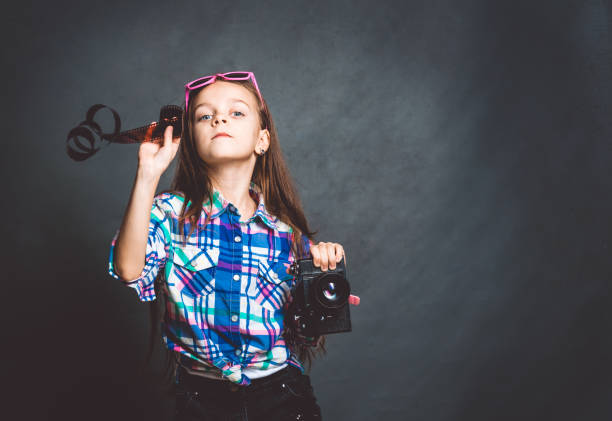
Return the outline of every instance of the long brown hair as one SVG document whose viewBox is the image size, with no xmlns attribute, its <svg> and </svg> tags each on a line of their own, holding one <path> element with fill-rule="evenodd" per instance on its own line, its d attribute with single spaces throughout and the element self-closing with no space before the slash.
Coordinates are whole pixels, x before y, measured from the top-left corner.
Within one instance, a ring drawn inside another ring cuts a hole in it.
<svg viewBox="0 0 612 421">
<path fill-rule="evenodd" d="M 310 231 L 298 194 L 282 153 L 274 123 L 265 99 L 261 102 L 254 86 L 250 80 L 240 81 L 223 80 L 245 87 L 257 100 L 260 129 L 268 128 L 270 135 L 270 144 L 265 154 L 258 156 L 253 172 L 251 181 L 260 187 L 267 210 L 292 228 L 292 250 L 296 259 L 305 257 L 303 239 L 313 240 L 318 231 Z M 194 107 L 194 99 L 202 88 L 190 92 L 189 110 L 184 110 L 182 136 L 178 154 L 178 161 L 171 189 L 166 191 L 182 195 L 184 199 L 179 220 L 179 232 L 184 233 L 186 222 L 190 229 L 184 240 L 198 227 L 198 221 L 201 215 L 203 203 L 208 198 L 212 207 L 212 186 L 206 163 L 198 155 L 193 134 Z M 163 319 L 164 304 L 161 299 L 164 295 L 161 290 L 164 286 L 163 271 L 159 275 L 155 282 L 155 287 L 157 299 L 150 303 L 150 316 L 151 330 L 148 353 L 144 366 L 148 365 L 155 345 L 159 340 L 159 326 Z M 325 344 L 325 336 L 321 336 L 317 346 L 295 344 L 292 339 L 296 336 L 291 326 L 285 325 L 284 336 L 286 343 L 302 363 L 306 362 L 308 374 L 312 365 L 313 359 L 326 353 Z M 168 383 L 172 381 L 176 372 L 177 364 L 173 352 L 164 347 L 166 354 L 166 374 Z"/>
</svg>

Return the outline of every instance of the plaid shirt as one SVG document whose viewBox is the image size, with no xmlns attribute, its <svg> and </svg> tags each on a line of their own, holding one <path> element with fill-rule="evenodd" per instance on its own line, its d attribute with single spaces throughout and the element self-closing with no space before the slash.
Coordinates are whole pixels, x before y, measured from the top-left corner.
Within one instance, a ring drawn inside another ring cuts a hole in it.
<svg viewBox="0 0 612 421">
<path fill-rule="evenodd" d="M 252 378 L 266 376 L 291 363 L 304 373 L 304 367 L 286 344 L 282 334 L 284 313 L 291 299 L 290 291 L 295 282 L 295 276 L 286 273 L 287 265 L 295 260 L 291 246 L 293 234 L 291 227 L 267 212 L 260 188 L 251 181 L 249 193 L 258 204 L 255 214 L 247 222 L 241 222 L 235 206 L 229 202 L 215 189 L 213 193 L 212 211 L 209 215 L 209 201 L 205 200 L 197 229 L 187 238 L 190 226 L 187 220 L 183 231 L 178 232 L 178 218 L 184 199 L 174 193 L 161 193 L 154 198 L 151 214 L 144 269 L 138 278 L 130 281 L 120 278 L 114 270 L 113 254 L 119 230 L 111 242 L 109 262 L 109 274 L 135 290 L 142 302 L 156 299 L 154 283 L 159 271 L 163 270 L 163 293 L 166 300 L 166 310 L 162 328 L 162 337 L 168 349 L 177 352 L 179 363 L 205 376 L 225 378 L 239 385 L 249 385 Z M 303 236 L 305 253 L 308 254 L 312 242 Z M 313 338 L 301 337 L 302 342 L 309 343 Z"/>
</svg>

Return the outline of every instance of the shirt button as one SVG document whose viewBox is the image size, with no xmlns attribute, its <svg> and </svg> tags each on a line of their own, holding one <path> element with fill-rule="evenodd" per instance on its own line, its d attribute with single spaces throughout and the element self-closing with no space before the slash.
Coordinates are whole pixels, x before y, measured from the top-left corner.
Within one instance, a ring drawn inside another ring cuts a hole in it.
<svg viewBox="0 0 612 421">
<path fill-rule="evenodd" d="M 233 277 L 234 280 L 238 281 L 240 279 L 240 275 L 239 274 L 235 274 Z"/>
<path fill-rule="evenodd" d="M 239 242 L 241 241 L 241 237 L 239 236 L 235 236 L 234 240 L 236 241 L 234 242 Z"/>
<path fill-rule="evenodd" d="M 232 205 L 229 206 L 230 211 L 234 212 L 235 211 L 235 207 Z"/>
<path fill-rule="evenodd" d="M 238 319 L 238 315 L 234 314 L 231 316 L 231 320 L 234 322 L 236 322 Z"/>
<path fill-rule="evenodd" d="M 275 273 L 272 273 L 272 278 L 277 279 L 278 277 L 279 276 Z"/>
<path fill-rule="evenodd" d="M 236 349 L 235 351 L 235 355 L 238 356 L 242 355 L 241 354 L 241 350 L 240 349 Z"/>
</svg>

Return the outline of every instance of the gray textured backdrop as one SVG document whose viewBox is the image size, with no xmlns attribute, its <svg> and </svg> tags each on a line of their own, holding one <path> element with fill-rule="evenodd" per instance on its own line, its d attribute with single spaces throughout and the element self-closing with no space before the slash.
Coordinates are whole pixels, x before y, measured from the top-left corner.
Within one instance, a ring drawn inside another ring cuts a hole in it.
<svg viewBox="0 0 612 421">
<path fill-rule="evenodd" d="M 340 242 L 346 249 L 350 279 L 363 304 L 352 308 L 353 333 L 328 336 L 328 354 L 316 362 L 310 376 L 326 420 L 578 420 L 606 420 L 612 417 L 611 213 L 612 93 L 611 5 L 609 1 L 420 1 L 399 2 L 328 1 L 140 2 L 18 2 L 12 12 L 4 12 L 6 94 L 2 173 L 4 184 L 3 255 L 5 346 L 11 402 L 23 412 L 22 419 L 169 420 L 173 402 L 160 391 L 153 374 L 162 370 L 159 351 L 150 377 L 138 377 L 148 338 L 148 307 L 134 293 L 106 274 L 109 243 L 122 218 L 136 169 L 137 146 L 110 145 L 85 163 L 72 162 L 64 152 L 66 136 L 93 103 L 103 103 L 119 111 L 127 128 L 156 119 L 162 104 L 182 104 L 184 82 L 213 71 L 253 70 L 275 118 L 283 150 L 319 241 Z M 173 166 L 159 187 L 168 187 Z"/>
</svg>

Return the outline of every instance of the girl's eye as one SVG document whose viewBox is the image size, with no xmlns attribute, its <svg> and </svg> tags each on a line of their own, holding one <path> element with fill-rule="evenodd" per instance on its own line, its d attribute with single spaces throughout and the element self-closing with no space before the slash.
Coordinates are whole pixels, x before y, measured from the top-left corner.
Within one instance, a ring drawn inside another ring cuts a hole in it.
<svg viewBox="0 0 612 421">
<path fill-rule="evenodd" d="M 201 121 L 201 120 L 205 119 L 205 117 L 211 116 L 207 114 L 205 114 L 201 116 L 197 119 L 197 121 Z M 235 111 L 232 113 L 238 113 L 244 116 L 244 115 L 245 114 L 240 111 Z"/>
</svg>

